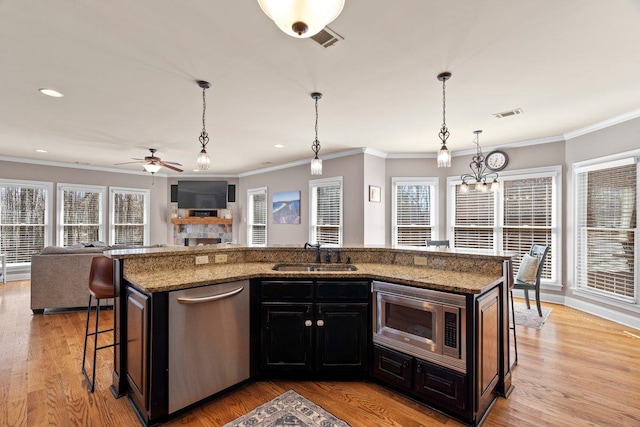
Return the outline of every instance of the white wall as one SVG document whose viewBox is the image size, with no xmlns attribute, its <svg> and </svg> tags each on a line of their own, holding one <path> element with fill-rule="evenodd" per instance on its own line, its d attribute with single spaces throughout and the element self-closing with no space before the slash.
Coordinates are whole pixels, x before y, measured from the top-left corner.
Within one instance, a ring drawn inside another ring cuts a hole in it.
<svg viewBox="0 0 640 427">
<path fill-rule="evenodd" d="M 387 200 L 386 195 L 388 191 L 386 185 L 386 162 L 384 158 L 377 156 L 364 153 L 364 171 L 363 176 L 364 180 L 363 197 L 364 208 L 363 223 L 363 228 L 364 236 L 363 243 L 366 245 L 384 245 L 387 243 L 386 238 L 386 231 L 388 224 L 386 213 Z M 373 202 L 369 200 L 369 186 L 376 186 L 381 188 L 381 198 L 380 202 Z"/>
</svg>

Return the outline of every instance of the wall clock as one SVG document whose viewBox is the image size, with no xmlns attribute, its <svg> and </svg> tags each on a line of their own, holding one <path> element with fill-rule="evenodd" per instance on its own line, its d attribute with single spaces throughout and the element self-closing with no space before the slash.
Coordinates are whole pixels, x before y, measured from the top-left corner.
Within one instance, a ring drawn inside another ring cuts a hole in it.
<svg viewBox="0 0 640 427">
<path fill-rule="evenodd" d="M 487 155 L 485 159 L 485 164 L 488 169 L 494 171 L 498 171 L 503 170 L 507 166 L 508 162 L 508 155 L 504 151 L 498 150 L 494 150 Z"/>
</svg>

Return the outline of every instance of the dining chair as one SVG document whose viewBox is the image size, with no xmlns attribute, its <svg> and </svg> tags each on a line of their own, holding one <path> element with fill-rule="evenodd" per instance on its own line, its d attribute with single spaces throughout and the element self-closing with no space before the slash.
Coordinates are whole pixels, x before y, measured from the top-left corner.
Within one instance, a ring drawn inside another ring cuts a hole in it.
<svg viewBox="0 0 640 427">
<path fill-rule="evenodd" d="M 429 238 L 426 242 L 426 246 L 429 247 L 433 246 L 434 247 L 444 247 L 449 248 L 450 244 L 449 240 L 429 240 Z"/>
<path fill-rule="evenodd" d="M 542 317 L 542 313 L 540 301 L 540 284 L 541 276 L 545 261 L 549 250 L 549 246 L 533 244 L 528 254 L 530 258 L 523 258 L 520 267 L 518 275 L 514 280 L 514 285 L 512 290 L 517 289 L 523 290 L 524 292 L 527 308 L 530 309 L 529 291 L 534 291 L 535 293 L 536 305 L 539 316 Z M 520 270 L 527 268 L 523 263 L 532 258 L 537 259 L 537 266 L 534 276 L 524 280 L 523 279 Z"/>
</svg>

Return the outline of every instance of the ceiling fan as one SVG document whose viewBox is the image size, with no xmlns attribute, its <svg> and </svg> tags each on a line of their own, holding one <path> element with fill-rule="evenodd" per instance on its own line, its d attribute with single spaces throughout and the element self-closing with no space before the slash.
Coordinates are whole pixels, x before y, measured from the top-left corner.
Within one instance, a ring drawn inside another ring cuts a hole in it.
<svg viewBox="0 0 640 427">
<path fill-rule="evenodd" d="M 130 162 L 118 163 L 115 165 L 119 165 L 135 163 L 142 163 L 145 170 L 153 174 L 159 171 L 161 167 L 163 167 L 179 172 L 183 172 L 183 170 L 175 166 L 183 166 L 179 163 L 173 162 L 168 162 L 162 161 L 160 157 L 154 156 L 157 150 L 154 148 L 148 148 L 152 155 L 146 156 L 142 159 L 137 158 L 133 158 L 134 162 Z"/>
</svg>

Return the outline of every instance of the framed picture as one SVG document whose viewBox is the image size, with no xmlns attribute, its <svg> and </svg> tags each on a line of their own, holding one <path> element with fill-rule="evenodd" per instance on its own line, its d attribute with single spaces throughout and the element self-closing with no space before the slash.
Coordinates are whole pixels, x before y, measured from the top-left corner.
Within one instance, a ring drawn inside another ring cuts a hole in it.
<svg viewBox="0 0 640 427">
<path fill-rule="evenodd" d="M 381 200 L 381 188 L 378 186 L 369 185 L 369 201 L 372 202 L 380 202 Z"/>
<path fill-rule="evenodd" d="M 272 200 L 272 218 L 274 224 L 300 224 L 300 191 L 289 191 L 287 192 L 274 193 Z"/>
</svg>

